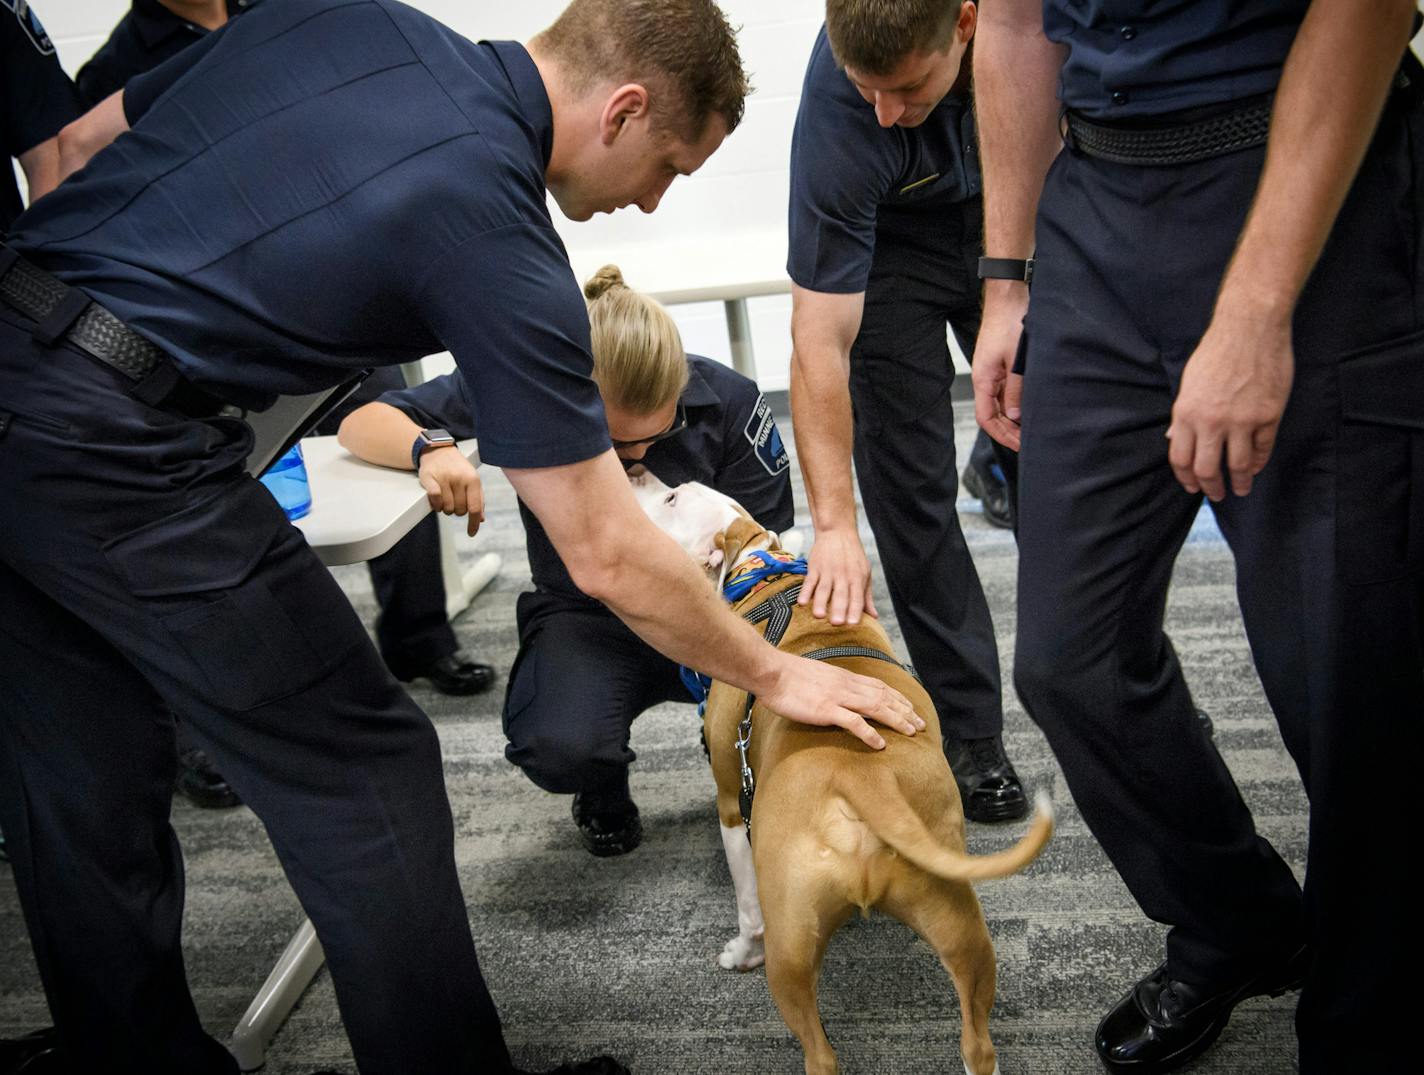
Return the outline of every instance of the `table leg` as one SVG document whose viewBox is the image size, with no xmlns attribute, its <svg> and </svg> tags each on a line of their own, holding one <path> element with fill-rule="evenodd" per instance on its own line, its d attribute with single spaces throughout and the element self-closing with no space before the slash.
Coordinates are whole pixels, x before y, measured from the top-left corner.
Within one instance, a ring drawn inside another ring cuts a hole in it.
<svg viewBox="0 0 1424 1075">
<path fill-rule="evenodd" d="M 324 954 L 311 922 L 305 919 L 233 1032 L 230 1050 L 243 1072 L 254 1071 L 264 1065 L 266 1048 L 323 964 Z"/>
<path fill-rule="evenodd" d="M 746 298 L 724 300 L 724 306 L 728 329 L 733 368 L 751 379 L 756 380 L 756 367 Z"/>
</svg>

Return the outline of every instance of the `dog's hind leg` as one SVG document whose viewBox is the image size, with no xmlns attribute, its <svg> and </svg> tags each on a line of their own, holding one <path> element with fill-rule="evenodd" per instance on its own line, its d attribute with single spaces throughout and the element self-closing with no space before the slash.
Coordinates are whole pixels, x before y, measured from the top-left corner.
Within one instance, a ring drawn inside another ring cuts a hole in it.
<svg viewBox="0 0 1424 1075">
<path fill-rule="evenodd" d="M 804 873 L 797 879 L 785 875 L 794 873 L 801 857 L 787 850 L 770 864 L 763 861 L 760 873 L 763 912 L 766 924 L 766 966 L 768 987 L 786 1024 L 802 1045 L 806 1075 L 835 1075 L 838 1069 L 835 1053 L 824 1031 L 817 1006 L 817 981 L 828 940 L 853 909 L 841 894 L 809 884 Z"/>
<path fill-rule="evenodd" d="M 924 938 L 934 949 L 950 975 L 959 998 L 962 1017 L 961 1052 L 967 1075 L 998 1075 L 996 1054 L 988 1032 L 988 1019 L 996 988 L 996 957 L 977 897 L 967 883 L 928 878 L 928 886 L 916 886 L 918 897 L 912 900 L 886 899 L 880 909 L 896 917 Z"/>
<path fill-rule="evenodd" d="M 739 930 L 738 935 L 729 940 L 717 958 L 718 964 L 724 969 L 746 972 L 761 966 L 765 960 L 763 939 L 764 929 L 751 846 L 743 826 L 739 821 L 734 827 L 722 826 L 721 830 L 725 853 L 732 878 L 736 897 Z"/>
</svg>

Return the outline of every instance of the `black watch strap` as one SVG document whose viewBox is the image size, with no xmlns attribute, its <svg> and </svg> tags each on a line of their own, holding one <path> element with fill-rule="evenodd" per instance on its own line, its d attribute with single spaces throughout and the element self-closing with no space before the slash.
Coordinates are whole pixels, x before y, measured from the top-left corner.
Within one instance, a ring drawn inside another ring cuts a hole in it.
<svg viewBox="0 0 1424 1075">
<path fill-rule="evenodd" d="M 996 279 L 1019 280 L 1031 284 L 1034 268 L 1034 258 L 1019 259 L 980 257 L 978 263 L 978 275 L 980 279 Z"/>
</svg>

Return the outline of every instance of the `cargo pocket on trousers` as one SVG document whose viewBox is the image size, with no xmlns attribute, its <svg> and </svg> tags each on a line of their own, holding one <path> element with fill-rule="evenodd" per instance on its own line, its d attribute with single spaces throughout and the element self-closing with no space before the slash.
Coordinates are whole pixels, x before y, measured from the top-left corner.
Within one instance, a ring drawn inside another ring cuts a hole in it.
<svg viewBox="0 0 1424 1075">
<path fill-rule="evenodd" d="M 1338 563 L 1345 582 L 1353 584 L 1374 584 L 1402 578 L 1424 568 L 1424 335 L 1424 331 L 1344 356 L 1337 366 L 1341 414 L 1336 464 L 1336 538 Z"/>
<path fill-rule="evenodd" d="M 191 688 L 225 711 L 249 710 L 298 692 L 320 679 L 364 635 L 348 601 L 266 490 L 254 480 L 242 479 L 211 498 L 124 535 L 104 546 L 107 556 L 134 596 L 142 600 L 199 674 Z"/>
</svg>

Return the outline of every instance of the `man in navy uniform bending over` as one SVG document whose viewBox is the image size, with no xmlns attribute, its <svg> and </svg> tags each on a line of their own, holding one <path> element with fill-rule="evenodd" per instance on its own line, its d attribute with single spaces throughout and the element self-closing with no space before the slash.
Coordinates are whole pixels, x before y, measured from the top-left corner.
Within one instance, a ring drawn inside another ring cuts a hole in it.
<svg viewBox="0 0 1424 1075">
<path fill-rule="evenodd" d="M 341 590 L 265 490 L 243 471 L 253 434 L 229 408 L 263 408 L 278 394 L 312 393 L 344 380 L 353 368 L 451 350 L 469 387 L 483 458 L 504 468 L 585 591 L 605 602 L 659 650 L 758 693 L 791 718 L 845 726 L 873 746 L 884 742 L 863 716 L 913 732 L 909 703 L 877 682 L 777 652 L 728 610 L 691 561 L 640 512 L 613 450 L 590 368 L 586 310 L 546 206 L 546 188 L 574 220 L 634 204 L 651 212 L 675 176 L 696 171 L 740 120 L 746 85 L 732 32 L 711 0 L 579 0 L 529 45 L 474 42 L 392 0 L 287 0 L 259 5 L 110 97 L 60 137 L 102 151 L 15 224 L 0 270 L 0 640 L 0 822 L 11 840 L 18 890 L 55 1023 L 74 1066 L 92 1071 L 231 1075 L 235 1062 L 201 1027 L 185 982 L 179 941 L 183 875 L 169 814 L 175 710 L 261 820 L 323 945 L 357 1063 L 363 1073 L 512 1071 L 496 1012 L 480 974 L 453 857 L 453 829 L 434 728 L 385 668 Z"/>
<path fill-rule="evenodd" d="M 936 705 L 967 818 L 984 822 L 1024 817 L 1028 802 L 1002 743 L 1002 695 L 998 653 L 988 605 L 956 513 L 958 482 L 950 392 L 954 371 L 947 342 L 947 322 L 968 354 L 979 327 L 982 206 L 969 85 L 969 55 L 977 7 L 934 0 L 831 0 L 806 73 L 792 144 L 788 273 L 793 281 L 791 393 L 795 436 L 816 532 L 801 602 L 841 623 L 874 613 L 867 558 L 858 536 L 851 459 L 909 656 Z M 1000 448 L 1002 469 L 1012 474 L 1014 453 Z"/>
<path fill-rule="evenodd" d="M 1059 758 L 1078 808 L 1148 917 L 1168 925 L 1165 962 L 1142 978 L 1100 1022 L 1095 1045 L 1110 1072 L 1147 1074 L 1178 1069 L 1214 1041 L 1240 1000 L 1304 986 L 1297 1013 L 1301 1075 L 1417 1069 L 1418 896 L 1400 877 L 1400 849 L 1418 845 L 1415 776 L 1424 764 L 1424 220 L 1424 80 L 1408 46 L 1413 0 L 1363 5 L 1346 0 L 1203 0 L 1190 4 L 995 0 L 981 27 L 978 94 L 987 203 L 986 253 L 1000 260 L 1035 258 L 1032 295 L 1019 278 L 991 281 L 974 368 L 978 420 L 1007 445 L 1022 444 L 1017 688 Z M 1235 557 L 1238 597 L 1256 668 L 1311 802 L 1304 899 L 1291 869 L 1259 833 L 1224 761 L 1201 734 L 1162 618 L 1174 560 L 1206 494 Z M 1011 370 L 1024 338 L 1022 380 Z"/>
</svg>

